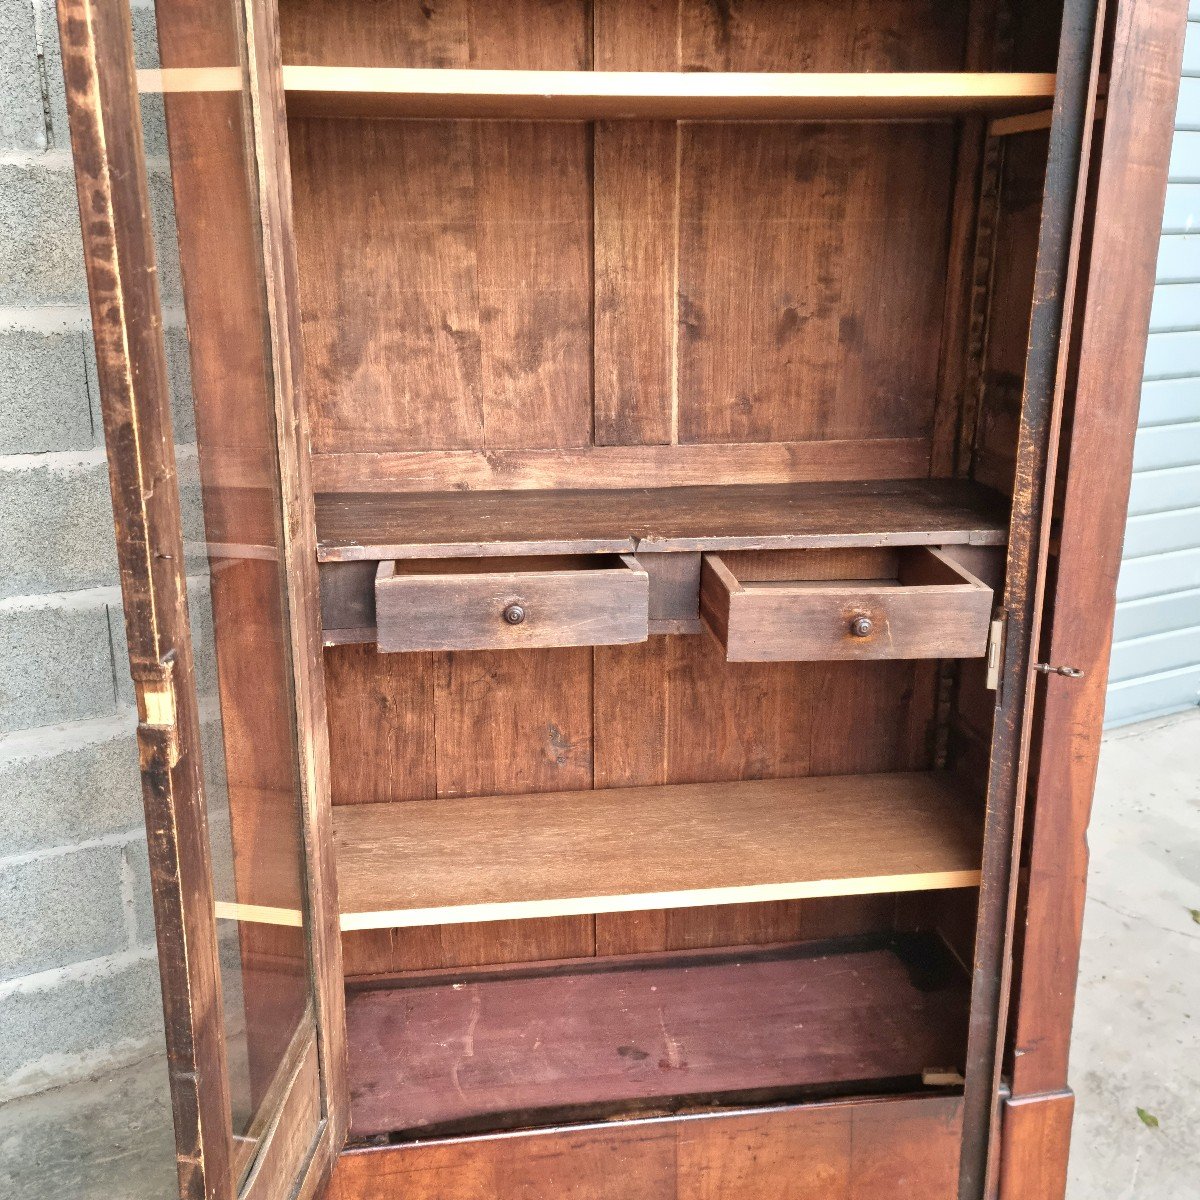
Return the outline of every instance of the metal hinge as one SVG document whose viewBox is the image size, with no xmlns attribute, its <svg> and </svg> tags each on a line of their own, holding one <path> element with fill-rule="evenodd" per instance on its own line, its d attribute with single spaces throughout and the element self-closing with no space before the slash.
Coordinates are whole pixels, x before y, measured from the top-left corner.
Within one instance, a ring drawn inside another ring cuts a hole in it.
<svg viewBox="0 0 1200 1200">
<path fill-rule="evenodd" d="M 1084 678 L 1085 672 L 1081 669 L 1069 666 L 1057 666 L 1047 663 L 1037 663 L 1032 666 L 1034 671 L 1048 675 L 1057 675 L 1067 678 L 1075 679 Z"/>
<path fill-rule="evenodd" d="M 989 690 L 998 691 L 1000 684 L 1007 619 L 1007 611 L 1003 609 L 996 609 L 990 627 L 986 655 L 986 685 Z"/>
</svg>

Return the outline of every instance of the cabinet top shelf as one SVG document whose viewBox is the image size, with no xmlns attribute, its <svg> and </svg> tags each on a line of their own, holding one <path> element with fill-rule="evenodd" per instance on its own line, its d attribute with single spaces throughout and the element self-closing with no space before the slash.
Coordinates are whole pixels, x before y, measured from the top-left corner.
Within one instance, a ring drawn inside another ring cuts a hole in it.
<svg viewBox="0 0 1200 1200">
<path fill-rule="evenodd" d="M 607 120 L 616 119 L 770 120 L 883 119 L 928 118 L 971 113 L 1014 114 L 1049 107 L 1055 92 L 1054 74 L 941 72 L 840 73 L 555 71 L 283 66 L 283 77 L 289 112 L 300 116 Z"/>
<path fill-rule="evenodd" d="M 318 559 L 327 562 L 490 555 L 594 553 L 963 544 L 1004 545 L 1008 531 L 1005 504 L 997 494 L 971 482 L 950 480 L 695 486 L 635 489 L 321 494 L 317 496 Z"/>
</svg>

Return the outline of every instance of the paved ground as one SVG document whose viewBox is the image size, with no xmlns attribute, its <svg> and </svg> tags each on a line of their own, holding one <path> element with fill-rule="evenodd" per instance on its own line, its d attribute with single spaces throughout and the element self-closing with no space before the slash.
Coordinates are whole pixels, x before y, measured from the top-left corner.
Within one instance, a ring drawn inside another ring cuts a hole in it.
<svg viewBox="0 0 1200 1200">
<path fill-rule="evenodd" d="M 1078 1097 L 1069 1200 L 1200 1200 L 1200 713 L 1120 730 L 1106 738 L 1091 834 L 1092 866 L 1072 1067 Z M 19 1200 L 169 1200 L 176 1192 L 164 1062 L 154 1059 L 98 1082 L 49 1093 L 0 1108 L 0 1198 Z M 1138 1114 L 1139 1107 L 1156 1126 L 1151 1129 Z"/>
<path fill-rule="evenodd" d="M 1105 742 L 1089 840 L 1092 856 L 1071 1073 L 1077 1099 L 1069 1200 L 1200 1200 L 1200 710 L 1184 716 L 1128 727 L 1109 734 Z M 1138 1116 L 1138 1107 L 1159 1123 L 1152 1129 Z"/>
<path fill-rule="evenodd" d="M 93 1083 L 70 1087 L 0 1106 L 0 1196 L 8 1200 L 167 1200 L 178 1195 L 174 1167 L 174 1149 L 165 1060 L 156 1058 Z"/>
</svg>

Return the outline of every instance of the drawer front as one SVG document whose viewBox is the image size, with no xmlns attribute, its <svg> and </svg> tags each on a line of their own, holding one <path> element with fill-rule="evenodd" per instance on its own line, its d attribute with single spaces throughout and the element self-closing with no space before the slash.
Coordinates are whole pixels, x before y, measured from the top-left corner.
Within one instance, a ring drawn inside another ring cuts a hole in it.
<svg viewBox="0 0 1200 1200">
<path fill-rule="evenodd" d="M 726 650 L 728 661 L 807 661 L 952 658 L 980 657 L 986 653 L 992 606 L 992 590 L 938 555 L 940 563 L 955 571 L 963 582 L 910 585 L 880 581 L 768 583 L 741 583 L 716 556 L 709 555 L 703 564 L 701 601 L 704 620 Z"/>
<path fill-rule="evenodd" d="M 378 649 L 386 652 L 553 647 L 631 643 L 646 640 L 648 624 L 648 576 L 632 557 L 623 556 L 608 566 L 560 569 L 521 565 L 520 569 L 505 570 L 498 559 L 479 571 L 462 570 L 463 563 L 446 562 L 444 574 L 436 573 L 441 567 L 422 564 L 422 573 L 412 573 L 414 564 L 387 561 L 380 564 L 375 582 Z"/>
</svg>

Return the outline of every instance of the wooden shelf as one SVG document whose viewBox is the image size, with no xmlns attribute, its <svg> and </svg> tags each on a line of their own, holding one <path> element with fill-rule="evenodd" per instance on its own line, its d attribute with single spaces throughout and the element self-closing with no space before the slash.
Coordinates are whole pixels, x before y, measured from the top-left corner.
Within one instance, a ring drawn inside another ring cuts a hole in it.
<svg viewBox="0 0 1200 1200">
<path fill-rule="evenodd" d="M 969 979 L 932 939 L 918 935 L 782 947 L 587 961 L 404 977 L 372 990 L 350 989 L 347 1005 L 352 1136 L 363 1137 L 395 1133 L 426 1137 L 677 1109 L 920 1090 L 925 1068 L 952 1069 L 964 1060 Z"/>
<path fill-rule="evenodd" d="M 979 817 L 940 774 L 904 773 L 612 789 L 530 795 L 338 806 L 333 813 L 342 930 L 425 926 L 484 921 L 973 886 L 980 880 Z"/>
<path fill-rule="evenodd" d="M 318 558 L 324 562 L 486 555 L 599 553 L 947 544 L 1004 545 L 1008 532 L 1004 500 L 991 490 L 962 481 L 915 481 L 826 484 L 746 485 L 578 491 L 505 491 L 395 494 L 357 493 L 324 494 L 317 497 Z"/>
<path fill-rule="evenodd" d="M 537 71 L 309 66 L 282 67 L 289 114 L 307 116 L 609 120 L 614 119 L 772 120 L 783 119 L 893 119 L 943 117 L 966 113 L 1013 114 L 1049 107 L 1055 92 L 1054 74 L 1010 73 L 766 73 Z"/>
</svg>

